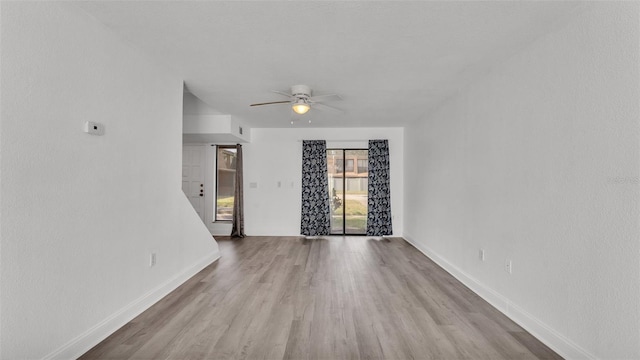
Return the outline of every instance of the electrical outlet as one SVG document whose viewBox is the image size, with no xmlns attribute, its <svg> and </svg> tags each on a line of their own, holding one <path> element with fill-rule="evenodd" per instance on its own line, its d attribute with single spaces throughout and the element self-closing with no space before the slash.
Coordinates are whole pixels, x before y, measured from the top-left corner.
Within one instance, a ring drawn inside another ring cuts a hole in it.
<svg viewBox="0 0 640 360">
<path fill-rule="evenodd" d="M 512 261 L 509 259 L 508 258 L 505 262 L 505 271 L 509 273 L 510 274 L 512 274 Z"/>
<path fill-rule="evenodd" d="M 149 262 L 149 266 L 152 267 L 156 265 L 156 259 L 157 261 L 156 254 L 157 253 L 150 253 Z"/>
<path fill-rule="evenodd" d="M 479 260 L 484 261 L 485 261 L 485 253 L 484 249 L 479 249 Z"/>
</svg>

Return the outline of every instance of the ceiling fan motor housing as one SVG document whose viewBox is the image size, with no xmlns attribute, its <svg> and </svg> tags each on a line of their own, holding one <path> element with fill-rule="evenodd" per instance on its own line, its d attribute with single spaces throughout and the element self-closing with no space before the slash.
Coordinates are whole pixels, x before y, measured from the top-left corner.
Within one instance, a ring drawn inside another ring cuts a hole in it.
<svg viewBox="0 0 640 360">
<path fill-rule="evenodd" d="M 311 90 L 308 86 L 304 85 L 295 85 L 291 87 L 291 90 L 292 96 L 299 98 L 307 98 L 311 96 Z"/>
</svg>

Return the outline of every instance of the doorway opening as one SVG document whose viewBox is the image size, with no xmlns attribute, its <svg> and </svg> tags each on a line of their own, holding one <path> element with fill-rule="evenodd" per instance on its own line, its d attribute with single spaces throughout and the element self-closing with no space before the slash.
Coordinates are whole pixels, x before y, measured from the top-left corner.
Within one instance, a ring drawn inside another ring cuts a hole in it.
<svg viewBox="0 0 640 360">
<path fill-rule="evenodd" d="M 327 149 L 328 187 L 331 211 L 331 235 L 366 235 L 366 229 L 368 202 L 368 149 Z"/>
</svg>

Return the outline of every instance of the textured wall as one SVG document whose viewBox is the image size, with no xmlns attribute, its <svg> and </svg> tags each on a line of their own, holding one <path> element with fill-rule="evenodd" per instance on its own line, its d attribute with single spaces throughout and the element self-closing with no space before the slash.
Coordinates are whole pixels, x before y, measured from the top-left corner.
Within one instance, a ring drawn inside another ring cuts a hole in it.
<svg viewBox="0 0 640 360">
<path fill-rule="evenodd" d="M 600 3 L 575 18 L 565 27 L 544 36 L 459 93 L 427 118 L 405 130 L 405 236 L 489 293 L 506 300 L 529 317 L 530 323 L 551 334 L 570 355 L 617 359 L 640 358 L 640 345 L 639 174 L 639 40 L 639 3 Z M 513 259 L 513 275 L 503 270 L 505 258 Z M 478 248 L 486 249 L 486 262 L 479 261 Z"/>
<path fill-rule="evenodd" d="M 251 143 L 243 145 L 244 165 L 245 172 L 244 176 L 245 222 L 247 235 L 300 235 L 300 225 L 301 191 L 300 187 L 302 154 L 302 139 L 327 139 L 327 146 L 367 148 L 369 139 L 389 139 L 390 149 L 391 196 L 394 232 L 395 236 L 402 236 L 403 184 L 402 180 L 403 168 L 403 128 L 339 128 L 277 129 L 253 128 Z M 251 188 L 252 181 L 258 184 L 258 188 Z M 281 188 L 276 186 L 280 180 Z"/>
<path fill-rule="evenodd" d="M 1 233 L 1 359 L 35 359 L 53 353 L 78 337 L 90 337 L 103 320 L 111 319 L 147 295 L 217 250 L 217 246 L 181 191 L 182 82 L 118 39 L 92 18 L 70 5 L 57 2 L 2 2 L 2 70 L 1 197 L 2 226 Z M 105 136 L 91 136 L 82 132 L 83 123 L 88 120 L 102 122 L 106 128 Z M 150 251 L 157 252 L 157 266 L 148 267 Z"/>
</svg>

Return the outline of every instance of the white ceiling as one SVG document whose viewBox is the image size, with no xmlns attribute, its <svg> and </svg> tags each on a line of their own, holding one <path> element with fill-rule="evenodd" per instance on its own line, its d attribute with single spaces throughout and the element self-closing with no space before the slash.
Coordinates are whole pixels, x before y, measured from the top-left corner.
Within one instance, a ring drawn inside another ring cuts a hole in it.
<svg viewBox="0 0 640 360">
<path fill-rule="evenodd" d="M 315 94 L 339 93 L 345 101 L 329 104 L 347 110 L 341 115 L 313 110 L 293 126 L 318 127 L 400 126 L 421 119 L 458 89 L 489 70 L 492 65 L 513 54 L 539 37 L 561 26 L 586 5 L 580 2 L 524 1 L 457 2 L 445 1 L 413 2 L 390 1 L 384 2 L 318 1 L 283 2 L 261 1 L 198 2 L 184 1 L 154 2 L 87 1 L 76 4 L 113 30 L 126 41 L 141 49 L 182 76 L 189 90 L 218 111 L 238 117 L 251 127 L 290 127 L 291 109 L 284 104 L 249 108 L 250 103 L 283 100 L 280 95 L 270 93 L 271 89 L 287 91 L 291 85 L 304 84 L 311 86 Z"/>
</svg>

